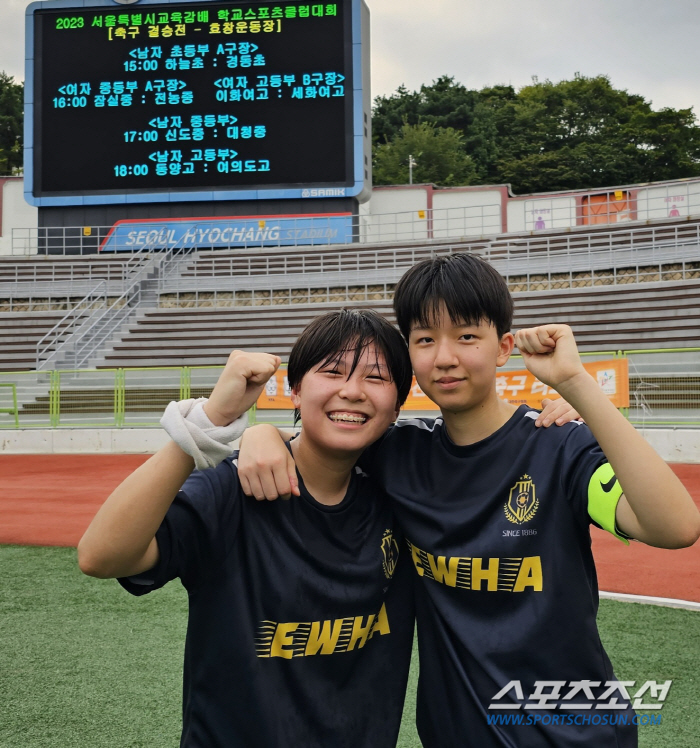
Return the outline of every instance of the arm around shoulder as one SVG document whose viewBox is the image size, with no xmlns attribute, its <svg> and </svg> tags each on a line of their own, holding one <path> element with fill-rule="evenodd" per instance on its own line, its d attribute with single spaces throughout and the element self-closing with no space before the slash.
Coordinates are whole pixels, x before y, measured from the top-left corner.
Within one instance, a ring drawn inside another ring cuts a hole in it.
<svg viewBox="0 0 700 748">
<path fill-rule="evenodd" d="M 295 436 L 293 432 L 279 430 L 270 424 L 260 424 L 248 429 L 241 440 L 238 461 L 238 475 L 244 493 L 259 500 L 274 500 L 278 498 L 289 498 L 293 495 L 300 495 L 296 473 L 295 462 L 285 443 Z"/>
</svg>

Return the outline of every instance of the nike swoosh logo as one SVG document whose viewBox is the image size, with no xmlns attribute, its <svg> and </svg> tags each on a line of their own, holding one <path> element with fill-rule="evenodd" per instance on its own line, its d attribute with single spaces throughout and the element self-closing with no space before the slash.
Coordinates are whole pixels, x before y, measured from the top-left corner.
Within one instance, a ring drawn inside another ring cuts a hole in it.
<svg viewBox="0 0 700 748">
<path fill-rule="evenodd" d="M 611 491 L 617 481 L 617 477 L 613 475 L 613 476 L 608 482 L 604 484 L 601 482 L 600 484 L 602 489 L 607 493 Z"/>
</svg>

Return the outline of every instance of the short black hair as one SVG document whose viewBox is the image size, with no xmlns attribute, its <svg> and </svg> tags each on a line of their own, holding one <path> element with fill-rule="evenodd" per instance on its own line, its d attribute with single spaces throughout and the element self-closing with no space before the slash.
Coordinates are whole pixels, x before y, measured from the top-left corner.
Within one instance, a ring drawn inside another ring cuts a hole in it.
<svg viewBox="0 0 700 748">
<path fill-rule="evenodd" d="M 316 366 L 325 366 L 344 357 L 349 351 L 355 355 L 348 377 L 354 372 L 365 348 L 371 344 L 384 356 L 391 380 L 397 386 L 398 396 L 397 406 L 403 405 L 412 387 L 412 369 L 407 348 L 398 330 L 386 319 L 374 311 L 366 309 L 343 310 L 326 313 L 316 318 L 304 329 L 291 350 L 287 370 L 288 384 L 293 389 L 298 389 L 305 374 Z M 295 420 L 299 417 L 295 411 Z"/>
<path fill-rule="evenodd" d="M 513 301 L 505 280 L 491 265 L 477 256 L 463 252 L 435 257 L 419 262 L 405 273 L 395 287 L 393 304 L 399 328 L 405 339 L 409 339 L 411 327 L 417 323 L 422 327 L 431 327 L 439 317 L 443 303 L 453 323 L 478 324 L 483 320 L 495 326 L 499 338 L 511 329 L 513 313 Z"/>
</svg>

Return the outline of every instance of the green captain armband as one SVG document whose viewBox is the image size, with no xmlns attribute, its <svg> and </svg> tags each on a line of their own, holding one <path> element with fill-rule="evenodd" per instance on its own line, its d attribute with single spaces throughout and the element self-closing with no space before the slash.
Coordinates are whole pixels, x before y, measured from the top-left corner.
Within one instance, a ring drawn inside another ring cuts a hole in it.
<svg viewBox="0 0 700 748">
<path fill-rule="evenodd" d="M 629 546 L 629 541 L 618 529 L 616 523 L 616 509 L 623 491 L 611 465 L 604 462 L 594 473 L 590 480 L 588 488 L 588 513 L 591 519 L 599 526 Z"/>
</svg>

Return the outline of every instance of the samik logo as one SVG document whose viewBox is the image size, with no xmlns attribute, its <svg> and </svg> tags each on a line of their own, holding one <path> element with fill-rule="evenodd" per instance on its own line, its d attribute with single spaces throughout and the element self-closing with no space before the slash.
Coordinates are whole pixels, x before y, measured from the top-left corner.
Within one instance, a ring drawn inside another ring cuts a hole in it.
<svg viewBox="0 0 700 748">
<path fill-rule="evenodd" d="M 511 522 L 517 524 L 522 524 L 530 520 L 535 516 L 539 503 L 536 497 L 534 484 L 530 476 L 524 474 L 510 490 L 509 498 L 504 508 L 507 519 Z"/>
<path fill-rule="evenodd" d="M 346 194 L 346 188 L 325 188 L 323 189 L 304 189 L 302 192 L 302 198 L 317 197 L 344 197 Z"/>
</svg>

